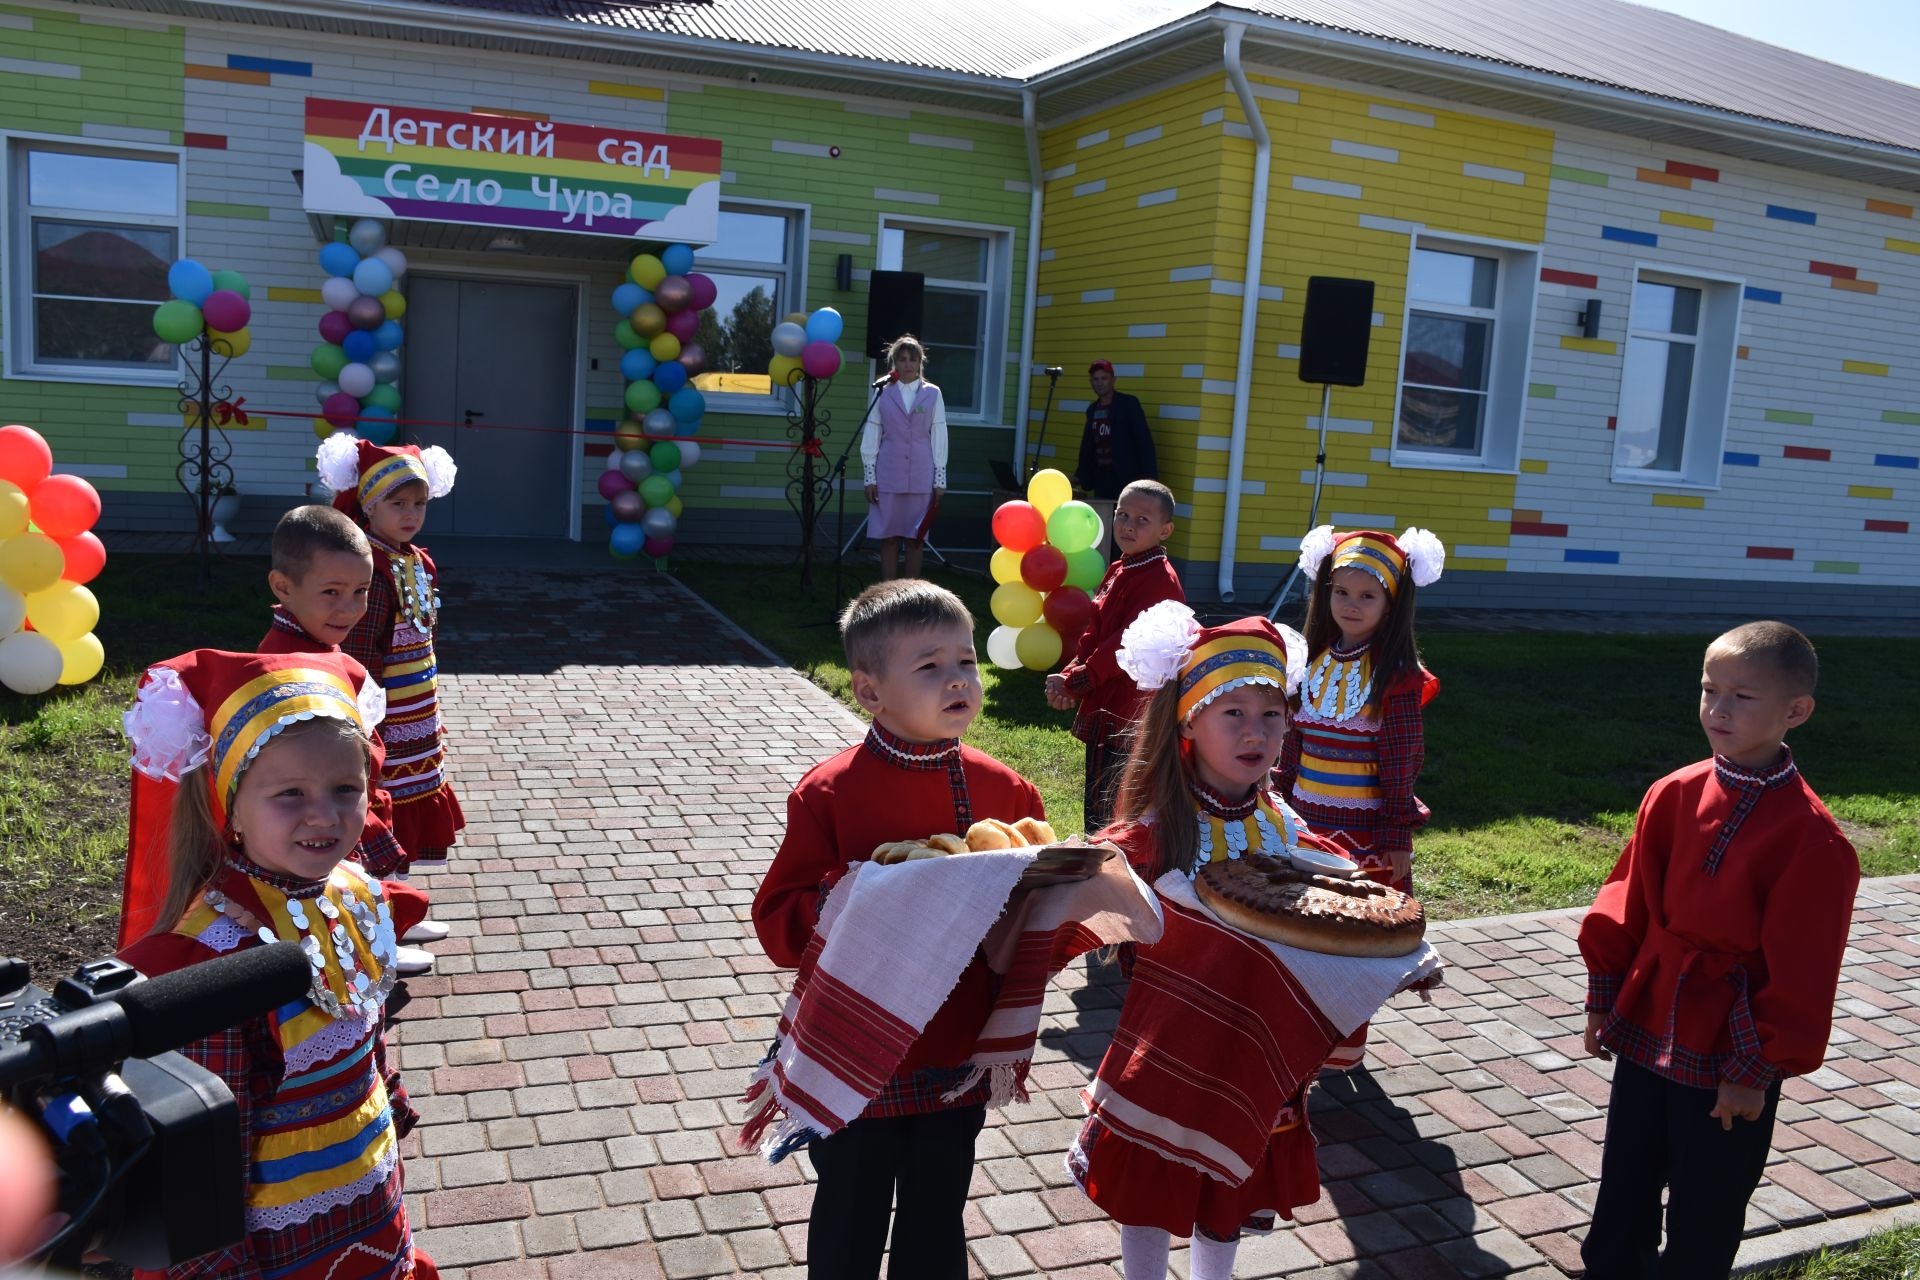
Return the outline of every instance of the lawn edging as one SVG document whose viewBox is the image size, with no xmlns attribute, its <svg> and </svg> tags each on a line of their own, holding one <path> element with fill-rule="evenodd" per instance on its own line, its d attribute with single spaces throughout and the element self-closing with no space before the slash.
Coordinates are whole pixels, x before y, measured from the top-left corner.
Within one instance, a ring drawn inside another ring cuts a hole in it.
<svg viewBox="0 0 1920 1280">
<path fill-rule="evenodd" d="M 1817 1222 L 1743 1240 L 1731 1276 L 1751 1280 L 1764 1280 L 1815 1258 L 1824 1249 L 1842 1251 L 1858 1247 L 1873 1237 L 1893 1231 L 1920 1226 L 1920 1204 L 1910 1203 Z"/>
</svg>

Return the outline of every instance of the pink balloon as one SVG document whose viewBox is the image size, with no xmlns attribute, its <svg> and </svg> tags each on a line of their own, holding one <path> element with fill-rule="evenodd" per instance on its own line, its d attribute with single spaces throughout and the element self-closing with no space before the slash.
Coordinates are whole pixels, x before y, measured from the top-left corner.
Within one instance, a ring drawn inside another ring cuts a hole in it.
<svg viewBox="0 0 1920 1280">
<path fill-rule="evenodd" d="M 330 423 L 337 428 L 353 428 L 360 411 L 360 401 L 355 397 L 344 392 L 336 392 L 326 398 L 321 407 L 322 415 Z"/>
<path fill-rule="evenodd" d="M 664 556 L 669 553 L 673 545 L 673 538 L 649 537 L 643 542 L 643 549 L 646 554 L 656 558 Z"/>
<path fill-rule="evenodd" d="M 686 278 L 691 289 L 690 307 L 696 311 L 702 310 L 712 305 L 717 297 L 717 284 L 707 276 L 699 273 L 691 273 Z"/>
<path fill-rule="evenodd" d="M 693 339 L 698 332 L 699 326 L 699 311 L 691 309 L 687 309 L 671 313 L 667 319 L 666 330 L 684 343 Z"/>
<path fill-rule="evenodd" d="M 838 372 L 841 365 L 841 354 L 833 343 L 822 341 L 807 343 L 801 354 L 801 362 L 804 373 L 815 378 L 830 378 Z"/>
<path fill-rule="evenodd" d="M 690 282 L 684 277 L 669 275 L 663 279 L 654 287 L 653 294 L 655 303 L 669 313 L 674 313 L 686 308 L 691 301 L 692 293 Z"/>
<path fill-rule="evenodd" d="M 707 357 L 703 345 L 697 342 L 683 343 L 679 360 L 686 369 L 690 378 L 705 371 Z"/>
<path fill-rule="evenodd" d="M 633 483 L 618 469 L 602 471 L 598 483 L 598 489 L 602 497 L 610 501 L 620 494 L 634 489 Z"/>
<path fill-rule="evenodd" d="M 334 345 L 339 345 L 353 329 L 352 322 L 344 311 L 334 311 L 330 310 L 321 318 L 318 328 L 323 340 Z"/>
<path fill-rule="evenodd" d="M 209 328 L 225 332 L 234 332 L 247 326 L 251 316 L 251 309 L 248 300 L 235 291 L 220 289 L 209 294 L 202 305 L 202 313 Z"/>
</svg>

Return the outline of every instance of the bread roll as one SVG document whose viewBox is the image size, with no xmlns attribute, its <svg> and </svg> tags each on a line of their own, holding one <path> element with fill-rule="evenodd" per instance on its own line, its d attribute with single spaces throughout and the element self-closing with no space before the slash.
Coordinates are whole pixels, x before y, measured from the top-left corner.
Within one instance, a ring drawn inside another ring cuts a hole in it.
<svg viewBox="0 0 1920 1280">
<path fill-rule="evenodd" d="M 969 852 L 970 846 L 962 837 L 950 833 L 933 835 L 925 841 L 925 845 L 943 854 L 963 854 Z"/>
<path fill-rule="evenodd" d="M 970 851 L 987 851 L 1015 847 L 1019 842 L 1018 835 L 1007 824 L 991 819 L 984 819 L 971 825 L 965 835 L 965 842 Z"/>
<path fill-rule="evenodd" d="M 1029 845 L 1043 846 L 1057 843 L 1057 837 L 1052 827 L 1044 820 L 1032 817 L 1023 817 L 1012 825 L 1023 836 Z"/>
</svg>

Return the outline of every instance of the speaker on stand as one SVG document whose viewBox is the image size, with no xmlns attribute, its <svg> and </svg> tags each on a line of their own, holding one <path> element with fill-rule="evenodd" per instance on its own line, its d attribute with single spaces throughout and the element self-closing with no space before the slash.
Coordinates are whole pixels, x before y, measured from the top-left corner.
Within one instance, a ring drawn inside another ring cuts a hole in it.
<svg viewBox="0 0 1920 1280">
<path fill-rule="evenodd" d="M 887 345 L 904 334 L 912 334 L 924 340 L 924 274 L 916 272 L 874 270 L 870 273 L 865 352 L 869 359 L 884 360 Z"/>
<path fill-rule="evenodd" d="M 1374 281 L 1317 276 L 1309 278 L 1301 341 L 1298 376 L 1302 382 L 1320 384 L 1323 391 L 1315 466 L 1314 486 L 1306 529 L 1317 526 L 1326 465 L 1326 449 L 1332 385 L 1364 386 L 1372 326 Z M 1266 616 L 1276 619 L 1302 574 L 1298 564 L 1272 598 Z M 1312 583 L 1302 583 L 1303 593 L 1310 594 Z"/>
</svg>

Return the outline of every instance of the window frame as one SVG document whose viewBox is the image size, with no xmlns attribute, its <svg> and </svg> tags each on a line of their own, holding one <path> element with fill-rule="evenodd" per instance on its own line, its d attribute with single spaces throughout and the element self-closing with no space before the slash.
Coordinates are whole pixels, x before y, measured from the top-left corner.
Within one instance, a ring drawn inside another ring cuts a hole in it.
<svg viewBox="0 0 1920 1280">
<path fill-rule="evenodd" d="M 949 424 L 1012 428 L 1006 417 L 1007 344 L 1010 326 L 1012 250 L 1016 228 L 1007 225 L 883 212 L 877 220 L 874 261 L 876 270 L 905 270 L 905 265 L 886 258 L 886 233 L 890 230 L 965 234 L 986 241 L 985 282 L 927 278 L 925 288 L 976 293 L 983 297 L 982 311 L 980 408 L 973 411 L 957 411 L 950 396 L 945 399 Z M 937 366 L 929 370 L 929 379 L 944 389 Z M 914 335 L 926 341 L 925 333 Z"/>
<path fill-rule="evenodd" d="M 720 211 L 777 214 L 789 219 L 789 239 L 787 261 L 778 267 L 766 263 L 720 262 L 702 258 L 703 249 L 696 247 L 696 271 L 705 274 L 731 274 L 784 275 L 791 304 L 783 310 L 776 303 L 774 323 L 779 324 L 781 315 L 809 310 L 807 300 L 809 265 L 811 204 L 728 196 L 720 201 Z M 702 391 L 710 412 L 784 417 L 791 403 L 781 390 L 770 385 L 766 393 Z"/>
<path fill-rule="evenodd" d="M 1389 430 L 1389 464 L 1396 469 L 1456 471 L 1480 474 L 1517 474 L 1525 422 L 1539 293 L 1539 269 L 1542 245 L 1420 229 L 1409 236 L 1400 335 L 1394 363 L 1395 388 Z M 1399 427 L 1405 387 L 1405 362 L 1414 312 L 1491 321 L 1485 407 L 1477 452 L 1430 450 L 1401 444 Z M 1417 252 L 1423 250 L 1494 258 L 1498 263 L 1494 307 L 1489 309 L 1415 300 L 1412 283 Z"/>
<path fill-rule="evenodd" d="M 1609 459 L 1611 481 L 1618 484 L 1674 489 L 1718 490 L 1721 486 L 1727 425 L 1730 419 L 1744 301 L 1745 278 L 1651 262 L 1635 262 L 1629 280 L 1626 338 L 1621 345 L 1620 384 L 1615 400 L 1616 422 L 1633 366 L 1631 340 L 1637 336 L 1667 342 L 1688 336 L 1643 328 L 1635 323 L 1635 300 L 1640 282 L 1698 289 L 1701 293 L 1699 332 L 1693 336 L 1694 356 L 1680 466 L 1676 471 L 1624 466 L 1619 462 L 1619 441 L 1617 435 Z"/>
<path fill-rule="evenodd" d="M 80 383 L 169 388 L 178 386 L 183 366 L 179 360 L 138 369 L 130 365 L 38 364 L 34 355 L 35 314 L 31 228 L 34 217 L 115 226 L 150 227 L 174 230 L 177 259 L 191 256 L 187 234 L 185 146 L 120 142 L 98 142 L 60 135 L 0 130 L 0 264 L 4 264 L 8 285 L 0 291 L 0 324 L 5 327 L 5 378 L 9 380 Z M 166 157 L 175 168 L 175 213 L 172 217 L 29 205 L 28 156 L 33 150 L 140 160 Z"/>
</svg>

